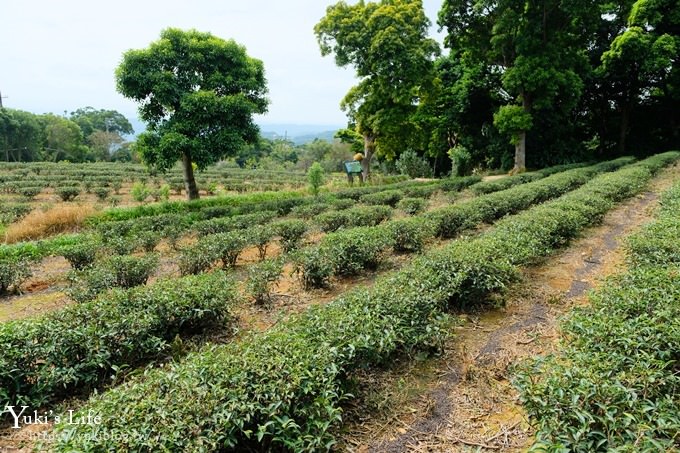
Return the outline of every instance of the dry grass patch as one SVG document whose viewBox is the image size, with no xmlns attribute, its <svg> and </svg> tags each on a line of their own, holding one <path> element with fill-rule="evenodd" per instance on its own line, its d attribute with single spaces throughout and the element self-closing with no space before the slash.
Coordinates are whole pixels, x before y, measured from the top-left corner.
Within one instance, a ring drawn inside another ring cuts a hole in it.
<svg viewBox="0 0 680 453">
<path fill-rule="evenodd" d="M 5 243 L 13 243 L 21 241 L 39 239 L 66 232 L 71 232 L 77 230 L 83 223 L 86 218 L 94 213 L 95 209 L 91 206 L 87 205 L 59 205 L 45 210 L 34 210 L 18 222 L 9 225 L 5 231 Z"/>
</svg>

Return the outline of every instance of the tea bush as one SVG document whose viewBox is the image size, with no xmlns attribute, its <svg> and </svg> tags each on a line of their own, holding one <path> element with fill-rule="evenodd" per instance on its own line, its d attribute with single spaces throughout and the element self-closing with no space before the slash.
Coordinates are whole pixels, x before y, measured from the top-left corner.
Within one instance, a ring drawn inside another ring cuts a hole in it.
<svg viewBox="0 0 680 453">
<path fill-rule="evenodd" d="M 538 428 L 534 449 L 552 450 L 557 448 L 575 451 L 669 451 L 677 448 L 677 435 L 680 424 L 680 400 L 676 397 L 680 379 L 677 372 L 680 354 L 680 289 L 677 233 L 680 225 L 680 183 L 663 195 L 659 218 L 628 239 L 627 248 L 629 271 L 611 278 L 590 296 L 591 305 L 577 310 L 564 321 L 561 329 L 566 340 L 558 354 L 526 363 L 517 373 L 516 384 L 521 390 L 523 403 Z"/>
<path fill-rule="evenodd" d="M 248 273 L 248 277 L 246 285 L 248 294 L 252 296 L 255 302 L 260 305 L 270 306 L 272 301 L 271 293 L 273 285 L 279 280 L 283 272 L 284 262 L 279 256 L 278 258 L 268 259 L 254 265 L 249 268 Z"/>
<path fill-rule="evenodd" d="M 78 411 L 84 415 L 90 410 L 102 416 L 102 425 L 57 426 L 53 451 L 130 450 L 174 450 L 193 451 L 203 448 L 255 449 L 325 450 L 334 444 L 333 430 L 341 423 L 342 403 L 353 396 L 346 393 L 353 371 L 387 363 L 400 354 L 441 347 L 448 306 L 469 303 L 490 292 L 502 289 L 518 273 L 516 268 L 552 251 L 551 244 L 562 243 L 592 221 L 585 213 L 594 211 L 590 206 L 578 211 L 576 201 L 588 197 L 605 202 L 597 204 L 605 209 L 615 200 L 634 194 L 651 176 L 652 161 L 644 161 L 639 166 L 596 178 L 569 195 L 500 221 L 497 227 L 475 239 L 454 242 L 448 247 L 424 255 L 402 270 L 380 279 L 372 288 L 351 291 L 332 302 L 292 317 L 263 332 L 252 333 L 238 342 L 222 346 L 207 346 L 184 360 L 147 374 L 93 398 Z M 210 408 L 211 417 L 195 417 L 206 407 Z M 158 423 L 154 416 L 163 407 L 164 423 Z M 569 217 L 569 227 L 563 226 L 561 218 Z M 142 436 L 129 436 L 129 432 L 146 433 Z M 666 158 L 678 159 L 677 153 Z"/>
<path fill-rule="evenodd" d="M 10 256 L 0 257 L 0 296 L 12 292 L 18 292 L 22 283 L 26 280 L 31 277 L 32 273 L 30 267 L 30 260 L 25 258 Z"/>
<path fill-rule="evenodd" d="M 422 218 L 409 218 L 405 219 L 394 220 L 386 224 L 385 227 L 391 239 L 395 252 L 419 252 L 423 250 L 426 240 L 434 236 L 434 225 L 426 219 Z"/>
<path fill-rule="evenodd" d="M 369 205 L 387 205 L 391 207 L 395 207 L 398 202 L 403 198 L 403 192 L 399 190 L 387 190 L 371 194 L 367 194 L 360 197 L 360 202 Z"/>
<path fill-rule="evenodd" d="M 318 246 L 310 246 L 298 251 L 293 256 L 293 271 L 298 277 L 304 289 L 321 288 L 329 287 L 330 279 L 333 274 L 333 261 L 325 249 L 322 249 Z"/>
<path fill-rule="evenodd" d="M 62 186 L 55 189 L 56 194 L 65 202 L 71 201 L 77 197 L 81 192 L 80 187 L 76 186 Z"/>
<path fill-rule="evenodd" d="M 272 224 L 272 227 L 278 236 L 280 236 L 280 240 L 282 249 L 285 253 L 291 252 L 297 249 L 304 235 L 307 231 L 307 226 L 304 221 L 295 219 L 283 220 Z"/>
<path fill-rule="evenodd" d="M 427 205 L 427 203 L 424 199 L 420 198 L 402 198 L 397 205 L 397 207 L 409 215 L 414 215 L 419 213 L 424 210 Z"/>
<path fill-rule="evenodd" d="M 57 253 L 63 256 L 69 261 L 73 269 L 81 270 L 91 265 L 95 262 L 97 251 L 102 247 L 102 243 L 99 237 L 93 236 L 88 237 L 83 237 L 81 241 L 73 244 L 69 244 L 59 249 Z"/>
<path fill-rule="evenodd" d="M 383 258 L 384 252 L 391 244 L 391 238 L 387 231 L 381 228 L 358 227 L 347 230 L 328 234 L 321 240 L 321 249 L 329 258 L 333 264 L 333 271 L 335 275 L 347 276 L 356 275 L 365 269 L 375 269 Z"/>
<path fill-rule="evenodd" d="M 35 409 L 58 398 L 87 392 L 106 383 L 119 367 L 135 366 L 165 353 L 168 349 L 168 344 L 176 335 L 198 332 L 216 324 L 231 321 L 230 309 L 236 299 L 234 283 L 221 273 L 161 280 L 152 285 L 128 290 L 116 290 L 88 303 L 71 305 L 41 317 L 0 323 L 0 400 L 2 404 L 28 405 Z"/>
</svg>

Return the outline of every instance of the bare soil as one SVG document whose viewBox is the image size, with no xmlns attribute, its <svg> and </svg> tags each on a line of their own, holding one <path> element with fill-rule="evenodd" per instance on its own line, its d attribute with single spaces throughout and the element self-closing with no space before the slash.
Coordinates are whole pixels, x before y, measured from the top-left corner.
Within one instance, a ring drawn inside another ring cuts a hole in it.
<svg viewBox="0 0 680 453">
<path fill-rule="evenodd" d="M 455 328 L 452 336 L 441 356 L 412 365 L 398 364 L 390 370 L 370 373 L 359 378 L 359 385 L 364 386 L 359 407 L 350 407 L 347 414 L 351 421 L 346 426 L 337 450 L 355 452 L 413 452 L 526 451 L 533 441 L 533 429 L 521 406 L 518 393 L 511 383 L 513 367 L 526 359 L 554 351 L 559 339 L 559 319 L 573 307 L 587 303 L 587 292 L 600 284 L 604 278 L 619 271 L 625 264 L 622 239 L 650 220 L 656 207 L 659 194 L 680 178 L 680 166 L 676 165 L 654 179 L 645 193 L 620 205 L 608 214 L 601 225 L 589 229 L 566 249 L 523 271 L 523 281 L 508 290 L 502 308 L 457 314 L 461 325 Z"/>
</svg>

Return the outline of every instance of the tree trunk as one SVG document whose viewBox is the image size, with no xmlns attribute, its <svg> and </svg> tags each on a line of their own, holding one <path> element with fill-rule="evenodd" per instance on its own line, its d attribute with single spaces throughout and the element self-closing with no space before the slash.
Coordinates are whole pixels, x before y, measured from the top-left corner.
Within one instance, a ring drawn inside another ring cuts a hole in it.
<svg viewBox="0 0 680 453">
<path fill-rule="evenodd" d="M 190 154 L 186 152 L 182 154 L 183 173 L 186 191 L 188 199 L 189 200 L 199 199 L 199 194 L 197 186 L 195 181 L 191 158 Z"/>
<path fill-rule="evenodd" d="M 526 131 L 523 131 L 518 134 L 517 141 L 515 148 L 515 157 L 514 166 L 512 172 L 513 174 L 517 174 L 526 171 Z"/>
<path fill-rule="evenodd" d="M 367 133 L 363 134 L 364 142 L 364 157 L 361 162 L 362 170 L 362 176 L 363 182 L 368 182 L 370 175 L 370 163 L 374 153 L 375 149 L 375 137 L 371 134 Z"/>
<path fill-rule="evenodd" d="M 630 117 L 630 113 L 631 109 L 629 105 L 624 105 L 621 110 L 621 117 L 619 137 L 618 150 L 620 155 L 625 154 L 626 150 L 626 144 L 629 126 Z"/>
<path fill-rule="evenodd" d="M 514 166 L 511 172 L 513 174 L 517 174 L 526 171 L 526 137 L 527 131 L 523 130 L 518 133 L 517 138 L 517 142 L 515 146 L 515 157 Z M 522 91 L 521 95 L 524 113 L 525 112 L 530 114 L 532 105 L 531 100 L 528 94 Z"/>
</svg>

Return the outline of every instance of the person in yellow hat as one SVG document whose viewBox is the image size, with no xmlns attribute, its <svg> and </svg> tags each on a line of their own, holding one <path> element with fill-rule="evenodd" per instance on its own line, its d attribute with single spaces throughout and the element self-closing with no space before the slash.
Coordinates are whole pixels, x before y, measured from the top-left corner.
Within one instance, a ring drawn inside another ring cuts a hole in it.
<svg viewBox="0 0 680 453">
<path fill-rule="evenodd" d="M 356 153 L 353 158 L 354 161 L 362 161 L 364 157 L 362 153 L 358 152 L 360 153 Z"/>
</svg>

